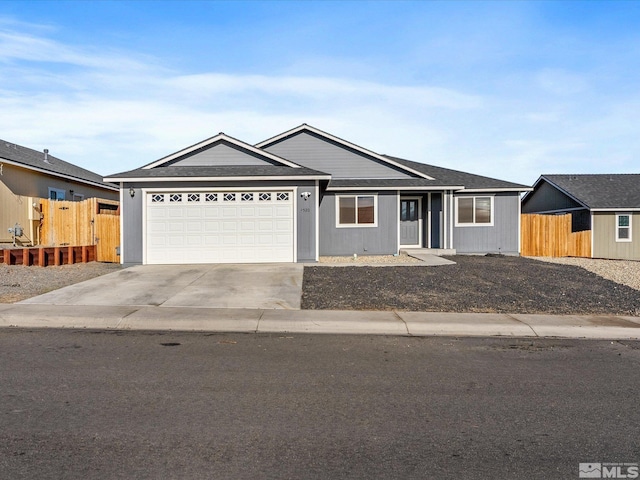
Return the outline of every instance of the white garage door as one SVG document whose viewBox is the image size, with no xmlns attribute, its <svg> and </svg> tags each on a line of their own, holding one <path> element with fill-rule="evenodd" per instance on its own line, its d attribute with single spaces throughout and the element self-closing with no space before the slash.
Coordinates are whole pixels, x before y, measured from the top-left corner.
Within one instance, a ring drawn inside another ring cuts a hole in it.
<svg viewBox="0 0 640 480">
<path fill-rule="evenodd" d="M 146 200 L 146 264 L 236 263 L 293 262 L 294 256 L 293 191 L 204 191 L 200 192 L 188 192 L 148 193 Z"/>
</svg>

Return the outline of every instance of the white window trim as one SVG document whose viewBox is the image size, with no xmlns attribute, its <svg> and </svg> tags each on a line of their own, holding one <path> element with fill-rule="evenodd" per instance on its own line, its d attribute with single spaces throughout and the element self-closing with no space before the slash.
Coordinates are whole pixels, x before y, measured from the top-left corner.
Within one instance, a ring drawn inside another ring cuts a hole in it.
<svg viewBox="0 0 640 480">
<path fill-rule="evenodd" d="M 335 200 L 335 218 L 336 228 L 374 228 L 378 227 L 378 196 L 375 194 L 361 193 L 363 194 L 336 195 Z M 357 211 L 357 197 L 374 197 L 374 223 L 370 224 L 361 224 L 357 223 L 351 224 L 341 224 L 340 221 L 340 210 L 339 212 L 340 200 L 342 198 L 356 198 L 356 213 Z"/>
<path fill-rule="evenodd" d="M 51 199 L 51 194 L 52 192 L 56 192 L 56 200 L 62 201 L 66 200 L 66 191 L 67 190 L 50 187 L 48 187 L 48 198 Z M 59 198 L 61 194 L 63 198 Z"/>
<path fill-rule="evenodd" d="M 630 212 L 628 213 L 620 212 L 622 213 L 616 213 L 615 218 L 615 238 L 616 242 L 632 242 L 632 236 L 633 216 Z M 619 227 L 619 216 L 629 216 L 629 227 Z M 629 228 L 629 238 L 619 238 L 619 228 Z"/>
<path fill-rule="evenodd" d="M 495 204 L 493 195 L 473 195 L 475 196 L 467 195 L 463 196 L 456 196 L 455 199 L 454 211 L 455 219 L 455 227 L 490 227 L 494 226 L 494 210 L 495 212 L 494 204 Z M 471 198 L 473 199 L 473 204 L 474 220 L 475 218 L 475 202 L 476 198 L 490 198 L 490 223 L 475 223 L 475 221 L 472 223 L 459 223 L 458 218 L 459 209 L 458 202 L 460 198 L 466 199 Z"/>
</svg>

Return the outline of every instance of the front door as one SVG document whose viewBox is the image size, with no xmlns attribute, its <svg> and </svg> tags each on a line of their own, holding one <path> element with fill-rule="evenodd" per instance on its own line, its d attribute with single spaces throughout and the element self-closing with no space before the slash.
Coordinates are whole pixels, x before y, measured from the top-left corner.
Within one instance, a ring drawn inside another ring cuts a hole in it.
<svg viewBox="0 0 640 480">
<path fill-rule="evenodd" d="M 420 236 L 420 198 L 401 198 L 400 205 L 400 246 L 412 246 L 421 247 Z"/>
</svg>

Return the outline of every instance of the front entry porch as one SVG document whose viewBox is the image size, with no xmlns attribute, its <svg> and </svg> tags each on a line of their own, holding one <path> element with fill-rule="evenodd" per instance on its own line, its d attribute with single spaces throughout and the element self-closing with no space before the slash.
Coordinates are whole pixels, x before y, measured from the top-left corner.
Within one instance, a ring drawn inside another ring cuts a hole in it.
<svg viewBox="0 0 640 480">
<path fill-rule="evenodd" d="M 399 194 L 399 223 L 398 240 L 400 249 L 427 249 L 447 252 L 441 254 L 455 254 L 455 250 L 451 250 L 452 242 L 445 226 L 451 221 L 446 220 L 451 217 L 451 207 L 447 207 L 451 202 L 451 195 L 446 192 L 438 192 L 418 193 L 406 192 Z"/>
</svg>

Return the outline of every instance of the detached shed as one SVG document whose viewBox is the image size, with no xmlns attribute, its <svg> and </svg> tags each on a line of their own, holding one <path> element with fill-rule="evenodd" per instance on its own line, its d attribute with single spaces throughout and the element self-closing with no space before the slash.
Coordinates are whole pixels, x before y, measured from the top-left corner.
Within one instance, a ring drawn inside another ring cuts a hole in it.
<svg viewBox="0 0 640 480">
<path fill-rule="evenodd" d="M 571 226 L 572 232 L 591 230 L 591 258 L 598 258 L 640 260 L 640 174 L 574 174 L 570 175 L 542 175 L 535 183 L 532 191 L 527 193 L 522 200 L 522 214 L 572 214 Z"/>
</svg>

